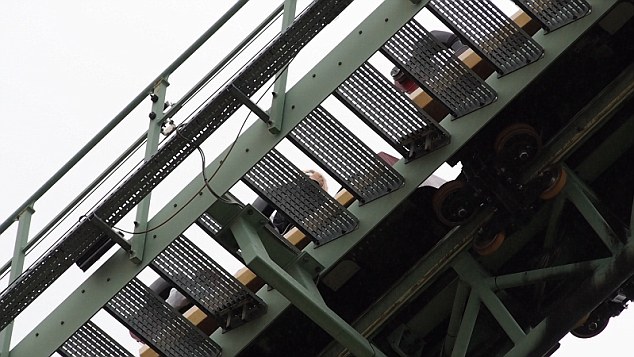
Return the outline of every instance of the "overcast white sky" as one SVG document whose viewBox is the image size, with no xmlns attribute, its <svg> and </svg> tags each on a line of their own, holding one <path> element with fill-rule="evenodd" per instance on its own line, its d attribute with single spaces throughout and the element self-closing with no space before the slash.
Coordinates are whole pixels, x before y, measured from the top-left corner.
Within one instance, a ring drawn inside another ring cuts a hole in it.
<svg viewBox="0 0 634 357">
<path fill-rule="evenodd" d="M 117 0 L 100 2 L 94 1 L 65 0 L 53 2 L 40 0 L 24 1 L 9 0 L 3 2 L 0 14 L 0 42 L 3 50 L 0 59 L 0 101 L 4 122 L 0 130 L 0 163 L 2 170 L 0 185 L 4 190 L 0 206 L 0 221 L 4 219 L 38 188 L 219 17 L 231 5 L 218 1 L 191 0 L 186 2 L 171 0 L 158 1 L 138 0 L 133 2 Z M 64 180 L 62 184 L 37 204 L 31 235 L 35 233 L 116 156 L 147 128 L 150 103 L 148 99 L 102 146 Z M 279 2 L 254 1 L 245 7 L 239 21 L 234 21 L 180 72 L 169 79 L 168 100 L 175 101 L 256 24 L 260 22 Z M 602 336 L 581 342 L 573 338 L 566 338 L 557 356 L 595 355 L 620 346 L 629 347 L 625 334 L 633 332 L 634 319 L 626 313 L 614 320 Z M 291 65 L 291 82 L 318 60 L 321 46 Z M 174 182 L 188 182 L 201 164 L 196 156 L 189 160 Z M 0 237 L 0 265 L 10 256 L 12 248 L 7 244 L 14 236 L 15 226 Z M 161 186 L 164 191 L 152 206 L 154 212 L 175 193 L 167 184 Z M 35 323 L 31 320 L 21 322 L 16 329 L 17 338 Z M 357 6 L 360 13 L 371 10 L 378 1 L 372 0 Z M 498 0 L 499 4 L 509 13 L 515 11 L 508 0 Z M 339 20 L 337 33 L 346 34 L 345 25 Z M 440 25 L 428 20 L 425 24 L 430 31 Z M 124 342 L 134 350 L 137 346 L 134 341 Z M 233 126 L 227 134 L 231 138 L 237 130 Z M 331 193 L 338 189 L 331 180 Z M 206 150 L 215 151 L 208 143 Z M 308 1 L 300 1 L 300 9 Z M 376 148 L 390 150 L 377 144 Z M 216 156 L 208 154 L 208 160 Z"/>
</svg>

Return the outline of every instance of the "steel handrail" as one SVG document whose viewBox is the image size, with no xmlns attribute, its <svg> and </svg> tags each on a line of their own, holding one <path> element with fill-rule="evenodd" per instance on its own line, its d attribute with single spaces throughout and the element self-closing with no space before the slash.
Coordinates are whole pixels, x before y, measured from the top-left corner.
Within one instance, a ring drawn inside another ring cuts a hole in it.
<svg viewBox="0 0 634 357">
<path fill-rule="evenodd" d="M 238 0 L 231 8 L 191 45 L 154 80 L 148 85 L 118 114 L 105 126 L 48 180 L 33 194 L 13 213 L 0 225 L 0 234 L 4 233 L 19 217 L 26 208 L 33 205 L 40 198 L 83 158 L 133 110 L 149 95 L 157 83 L 166 78 L 178 68 L 215 33 L 250 0 Z"/>
</svg>

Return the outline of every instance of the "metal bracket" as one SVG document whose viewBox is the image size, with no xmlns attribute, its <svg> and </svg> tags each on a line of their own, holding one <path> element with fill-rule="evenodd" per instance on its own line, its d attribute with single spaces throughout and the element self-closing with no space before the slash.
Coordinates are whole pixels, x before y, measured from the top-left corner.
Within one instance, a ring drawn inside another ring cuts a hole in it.
<svg viewBox="0 0 634 357">
<path fill-rule="evenodd" d="M 93 214 L 89 217 L 89 221 L 104 232 L 108 238 L 114 242 L 122 247 L 126 252 L 131 253 L 132 249 L 131 244 L 126 240 L 125 240 L 121 234 L 116 232 L 99 217 Z"/>
<path fill-rule="evenodd" d="M 413 335 L 409 328 L 405 325 L 400 325 L 387 337 L 389 344 L 399 357 L 416 357 L 421 356 L 425 342 Z"/>
<path fill-rule="evenodd" d="M 268 114 L 263 110 L 239 89 L 233 84 L 229 88 L 230 92 L 236 96 L 239 101 L 245 105 L 261 119 L 266 123 L 268 123 L 270 118 Z"/>
<path fill-rule="evenodd" d="M 267 226 L 268 219 L 248 204 L 231 225 L 231 230 L 242 251 L 242 255 L 247 266 L 255 273 L 283 295 L 300 310 L 356 356 L 386 356 L 327 306 L 319 294 L 316 286 L 312 280 L 313 274 L 303 269 L 318 264 L 319 271 L 324 268 L 315 261 L 311 261 L 307 254 L 297 254 L 288 248 Z"/>
</svg>

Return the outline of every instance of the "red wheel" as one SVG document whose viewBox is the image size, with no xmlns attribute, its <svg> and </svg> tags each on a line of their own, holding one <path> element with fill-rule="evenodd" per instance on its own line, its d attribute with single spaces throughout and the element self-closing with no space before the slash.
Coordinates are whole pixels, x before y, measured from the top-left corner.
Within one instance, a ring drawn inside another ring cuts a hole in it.
<svg viewBox="0 0 634 357">
<path fill-rule="evenodd" d="M 507 167 L 518 168 L 525 165 L 534 159 L 541 149 L 541 139 L 537 131 L 529 125 L 522 123 L 517 123 L 509 126 L 499 133 L 495 141 L 494 148 L 498 161 L 502 167 Z"/>
<path fill-rule="evenodd" d="M 505 239 L 505 231 L 501 231 L 492 237 L 482 236 L 475 237 L 473 245 L 474 249 L 479 255 L 484 256 L 490 255 L 499 249 L 503 243 Z"/>
<path fill-rule="evenodd" d="M 464 182 L 457 180 L 444 183 L 435 193 L 432 199 L 432 204 L 435 214 L 441 222 L 449 226 L 457 226 L 466 222 L 471 217 L 474 212 L 476 207 L 471 190 L 467 188 Z"/>
<path fill-rule="evenodd" d="M 548 200 L 553 198 L 557 196 L 564 188 L 567 181 L 567 176 L 566 172 L 563 168 L 559 167 L 558 169 L 554 171 L 553 175 L 550 181 L 550 184 L 547 189 L 542 192 L 539 197 L 544 200 Z"/>
</svg>

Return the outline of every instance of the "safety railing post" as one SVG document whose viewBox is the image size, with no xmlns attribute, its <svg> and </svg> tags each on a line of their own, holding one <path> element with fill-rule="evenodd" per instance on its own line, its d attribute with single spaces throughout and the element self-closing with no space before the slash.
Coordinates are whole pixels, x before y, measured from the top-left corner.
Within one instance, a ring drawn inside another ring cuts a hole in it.
<svg viewBox="0 0 634 357">
<path fill-rule="evenodd" d="M 25 208 L 18 216 L 18 228 L 15 241 L 13 258 L 11 263 L 10 282 L 13 282 L 22 272 L 24 267 L 25 253 L 25 248 L 27 244 L 32 214 L 35 212 L 32 205 Z M 13 328 L 13 323 L 10 323 L 0 334 L 0 343 L 2 343 L 0 355 L 6 357 L 9 353 L 10 346 Z"/>
<path fill-rule="evenodd" d="M 149 159 L 157 152 L 160 139 L 161 129 L 163 123 L 165 104 L 166 90 L 169 83 L 165 77 L 158 81 L 150 97 L 152 101 L 152 110 L 150 114 L 150 119 L 147 137 L 145 156 L 145 160 Z M 136 215 L 134 223 L 135 227 L 134 231 L 135 235 L 130 240 L 131 248 L 130 255 L 130 259 L 137 264 L 141 262 L 146 241 L 149 211 L 151 198 L 151 192 L 141 201 L 137 207 Z"/>
<path fill-rule="evenodd" d="M 276 78 L 273 91 L 274 95 L 272 100 L 268 125 L 269 131 L 274 134 L 276 134 L 280 132 L 283 121 L 283 117 L 285 101 L 288 70 L 286 67 Z M 296 10 L 296 0 L 285 0 L 282 21 L 282 32 L 294 21 Z"/>
</svg>

